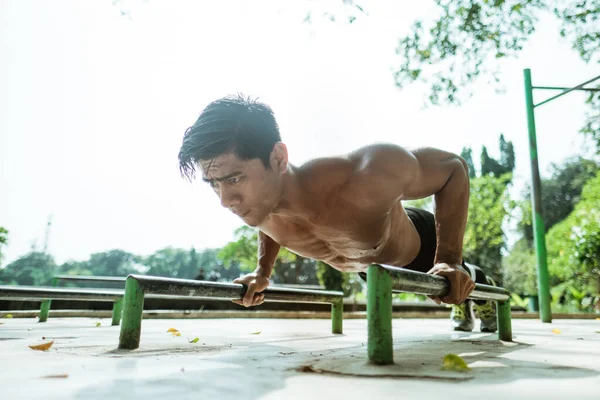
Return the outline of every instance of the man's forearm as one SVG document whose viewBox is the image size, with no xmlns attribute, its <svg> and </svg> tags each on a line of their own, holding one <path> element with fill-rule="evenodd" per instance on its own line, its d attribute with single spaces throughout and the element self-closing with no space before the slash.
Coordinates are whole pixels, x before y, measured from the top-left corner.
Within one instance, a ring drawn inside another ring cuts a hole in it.
<svg viewBox="0 0 600 400">
<path fill-rule="evenodd" d="M 470 185 L 467 166 L 461 158 L 456 160 L 457 165 L 444 187 L 435 195 L 435 201 L 436 205 L 435 214 L 437 238 L 437 248 L 435 258 L 435 263 L 462 264 L 463 243 L 468 214 L 468 209 Z"/>
<path fill-rule="evenodd" d="M 260 231 L 259 230 L 258 239 L 258 265 L 255 272 L 259 275 L 268 278 L 271 276 L 275 261 L 278 255 L 281 246 L 272 239 L 272 238 Z"/>
</svg>

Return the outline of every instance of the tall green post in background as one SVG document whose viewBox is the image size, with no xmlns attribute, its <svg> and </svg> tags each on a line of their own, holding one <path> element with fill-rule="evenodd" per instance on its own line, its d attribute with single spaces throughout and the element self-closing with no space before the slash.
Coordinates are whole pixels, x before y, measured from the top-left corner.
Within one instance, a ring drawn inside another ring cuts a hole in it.
<svg viewBox="0 0 600 400">
<path fill-rule="evenodd" d="M 544 222 L 542 214 L 541 193 L 541 184 L 538 161 L 533 95 L 533 90 L 530 69 L 524 69 L 525 92 L 529 138 L 532 185 L 531 198 L 532 203 L 534 238 L 536 250 L 537 264 L 538 291 L 540 310 L 540 315 L 542 322 L 552 322 L 550 299 L 549 282 L 549 276 L 548 272 Z"/>
<path fill-rule="evenodd" d="M 591 88 L 583 86 L 600 79 L 600 75 L 593 78 L 581 84 L 571 88 L 550 86 L 533 86 L 532 82 L 530 69 L 524 69 L 524 78 L 529 140 L 532 177 L 532 216 L 534 232 L 534 238 L 536 250 L 538 273 L 538 292 L 540 307 L 540 317 L 543 322 L 552 322 L 550 302 L 549 277 L 547 263 L 547 259 L 544 222 L 542 214 L 541 193 L 541 183 L 538 164 L 536 133 L 534 108 L 538 107 L 573 91 L 599 92 L 600 88 Z M 533 94 L 533 89 L 545 90 L 562 91 L 561 92 L 534 105 Z"/>
</svg>

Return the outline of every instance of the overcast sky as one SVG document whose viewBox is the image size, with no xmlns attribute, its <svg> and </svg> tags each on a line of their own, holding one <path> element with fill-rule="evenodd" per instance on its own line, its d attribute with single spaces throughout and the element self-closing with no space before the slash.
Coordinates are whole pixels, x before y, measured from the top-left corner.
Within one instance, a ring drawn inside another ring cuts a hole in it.
<svg viewBox="0 0 600 400">
<path fill-rule="evenodd" d="M 422 108 L 425 89 L 417 84 L 401 91 L 393 86 L 392 68 L 400 62 L 394 52 L 397 39 L 408 30 L 413 18 L 427 14 L 431 2 L 363 2 L 370 14 L 349 25 L 314 17 L 312 25 L 302 23 L 307 9 L 340 11 L 341 0 L 318 6 L 313 2 L 251 2 L 229 0 L 208 2 L 151 0 L 114 6 L 111 0 L 89 2 L 0 0 L 0 225 L 10 230 L 5 264 L 26 253 L 35 241 L 42 247 L 47 217 L 53 215 L 48 248 L 58 262 L 87 258 L 90 253 L 119 248 L 138 254 L 148 254 L 166 246 L 206 248 L 222 246 L 233 238 L 233 231 L 242 222 L 220 206 L 217 197 L 201 182 L 190 184 L 179 176 L 177 155 L 184 131 L 211 100 L 237 92 L 259 97 L 274 109 L 293 164 L 299 164 L 314 157 L 341 154 L 373 142 L 390 142 L 409 147 L 432 146 L 459 153 L 463 146 L 472 146 L 477 164 L 482 144 L 487 146 L 493 156 L 498 156 L 498 134 L 514 142 L 517 159 L 516 184 L 521 185 L 530 178 L 522 68 L 532 68 L 534 84 L 572 86 L 599 74 L 592 66 L 586 66 L 558 35 L 557 22 L 545 17 L 518 60 L 506 60 L 500 65 L 506 93 L 497 94 L 483 82 L 476 87 L 477 95 L 460 107 Z M 584 122 L 584 94 L 575 93 L 537 109 L 539 155 L 542 172 L 552 163 L 581 152 L 582 138 L 577 132 Z M 130 17 L 121 15 L 120 10 L 132 11 Z"/>
</svg>

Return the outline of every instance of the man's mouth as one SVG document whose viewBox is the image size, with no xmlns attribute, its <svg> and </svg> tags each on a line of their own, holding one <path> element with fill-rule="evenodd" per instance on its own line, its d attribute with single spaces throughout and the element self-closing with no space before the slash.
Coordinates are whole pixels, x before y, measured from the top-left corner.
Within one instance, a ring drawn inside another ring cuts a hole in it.
<svg viewBox="0 0 600 400">
<path fill-rule="evenodd" d="M 241 218 L 243 218 L 249 214 L 250 210 L 247 211 L 242 213 L 236 213 L 238 212 L 234 213 L 239 216 Z"/>
</svg>

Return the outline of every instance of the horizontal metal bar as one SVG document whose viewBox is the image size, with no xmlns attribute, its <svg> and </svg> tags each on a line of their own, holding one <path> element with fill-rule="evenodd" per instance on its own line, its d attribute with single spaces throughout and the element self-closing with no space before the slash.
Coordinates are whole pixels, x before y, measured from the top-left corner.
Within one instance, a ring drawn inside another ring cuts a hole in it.
<svg viewBox="0 0 600 400">
<path fill-rule="evenodd" d="M 64 288 L 47 287 L 13 286 L 0 285 L 0 298 L 5 298 L 25 300 L 41 300 L 45 299 L 60 300 L 75 300 L 108 301 L 113 301 L 122 298 L 124 290 L 98 289 Z"/>
<path fill-rule="evenodd" d="M 246 291 L 246 287 L 240 284 L 205 281 L 200 281 L 137 275 L 130 275 L 130 277 L 137 280 L 140 284 L 144 293 L 150 293 L 162 295 L 173 295 L 206 298 L 214 298 L 226 300 L 241 299 Z M 333 303 L 343 299 L 343 293 L 334 291 L 312 290 L 305 290 L 286 288 L 279 288 L 271 287 L 264 291 L 265 297 L 265 301 L 271 302 L 318 303 Z"/>
<path fill-rule="evenodd" d="M 586 85 L 598 79 L 600 79 L 600 75 L 597 76 L 581 84 L 566 90 L 556 95 L 541 102 L 537 104 L 534 104 L 533 108 L 540 106 L 549 102 L 570 92 L 574 90 L 578 90 L 585 86 Z"/>
<path fill-rule="evenodd" d="M 419 294 L 438 296 L 444 297 L 448 294 L 450 286 L 448 280 L 441 276 L 433 275 L 385 265 L 380 266 L 387 270 L 393 278 L 393 292 L 407 292 Z M 484 300 L 495 300 L 504 301 L 510 298 L 510 293 L 505 289 L 488 285 L 480 284 L 476 284 L 475 290 L 470 294 L 469 299 Z"/>
<path fill-rule="evenodd" d="M 565 87 L 544 86 L 532 86 L 532 89 L 551 90 L 568 90 L 571 88 Z M 581 88 L 572 89 L 575 90 L 595 92 L 596 92 L 600 91 L 600 88 L 585 88 L 581 87 Z"/>
<path fill-rule="evenodd" d="M 84 281 L 105 282 L 125 282 L 126 277 L 102 276 L 96 276 L 74 275 L 58 275 L 53 278 L 59 280 L 80 281 Z"/>
</svg>

